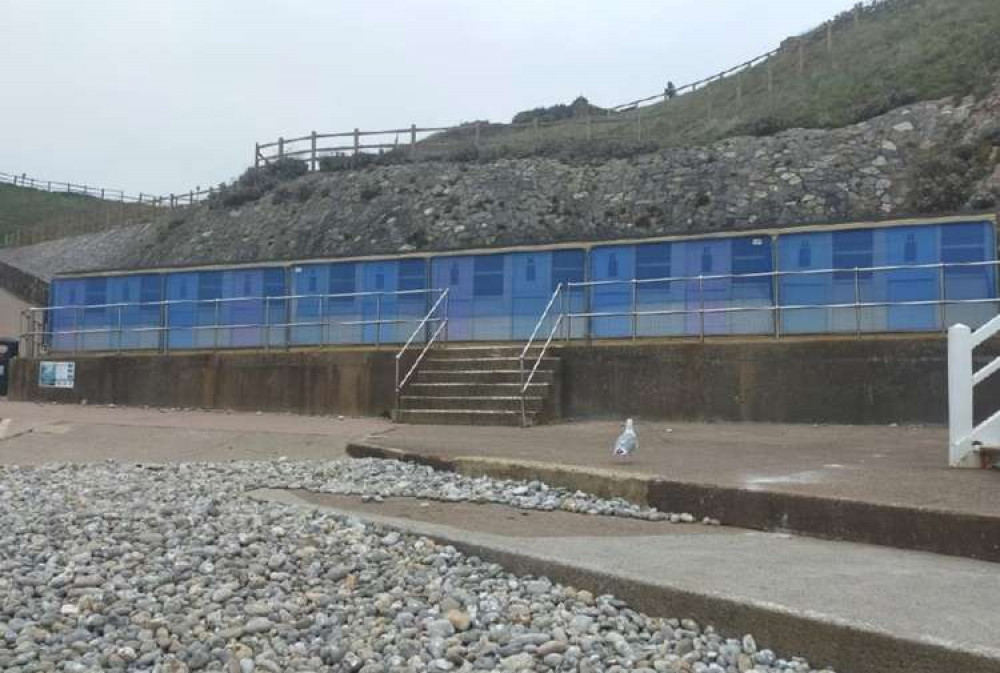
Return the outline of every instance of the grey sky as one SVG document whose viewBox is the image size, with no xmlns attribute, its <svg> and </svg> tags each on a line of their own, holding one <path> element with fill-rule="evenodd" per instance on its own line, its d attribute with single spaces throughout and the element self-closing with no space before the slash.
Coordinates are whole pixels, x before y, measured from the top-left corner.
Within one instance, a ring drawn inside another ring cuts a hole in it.
<svg viewBox="0 0 1000 673">
<path fill-rule="evenodd" d="M 240 173 L 251 161 L 253 142 L 309 133 L 397 127 L 404 124 L 442 125 L 475 119 L 506 121 L 519 110 L 571 100 L 582 93 L 598 106 L 616 104 L 661 91 L 668 79 L 682 85 L 772 49 L 784 38 L 812 27 L 854 4 L 854 0 L 497 0 L 225 0 L 0 0 L 0 170 L 126 190 L 165 193 L 218 182 Z"/>
</svg>

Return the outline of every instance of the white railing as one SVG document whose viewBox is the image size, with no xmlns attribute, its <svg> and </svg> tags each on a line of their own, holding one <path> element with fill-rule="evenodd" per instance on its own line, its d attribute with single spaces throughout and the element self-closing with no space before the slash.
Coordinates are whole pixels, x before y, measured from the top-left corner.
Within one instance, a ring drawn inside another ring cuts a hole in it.
<svg viewBox="0 0 1000 673">
<path fill-rule="evenodd" d="M 948 389 L 949 411 L 949 465 L 958 468 L 978 468 L 991 466 L 990 450 L 1000 449 L 1000 410 L 994 413 L 977 425 L 974 420 L 974 407 L 973 403 L 975 386 L 1000 370 L 1000 357 L 995 358 L 988 364 L 975 371 L 973 367 L 973 353 L 975 348 L 1000 331 L 1000 314 L 975 331 L 963 324 L 954 325 L 948 329 Z"/>
<path fill-rule="evenodd" d="M 448 314 L 449 302 L 449 290 L 445 289 L 411 334 L 409 338 L 395 356 L 396 410 L 399 411 L 401 394 L 404 387 L 412 377 L 429 350 L 442 334 L 444 334 L 443 340 L 447 341 Z M 426 340 L 423 347 L 406 374 L 401 376 L 402 372 L 402 360 L 406 352 L 421 333 L 426 331 L 426 327 L 434 323 L 438 323 L 436 328 Z M 434 317 L 437 312 L 443 308 L 441 317 Z"/>
<path fill-rule="evenodd" d="M 562 306 L 560 312 L 556 317 L 544 343 L 526 378 L 525 375 L 525 361 L 532 346 L 545 321 L 549 316 L 558 299 L 562 298 L 564 285 L 560 283 L 552 295 L 535 326 L 529 338 L 519 356 L 519 366 L 521 386 L 520 391 L 520 403 L 522 422 L 522 426 L 527 426 L 526 397 L 533 379 L 555 335 L 562 324 L 566 313 L 566 307 Z"/>
</svg>

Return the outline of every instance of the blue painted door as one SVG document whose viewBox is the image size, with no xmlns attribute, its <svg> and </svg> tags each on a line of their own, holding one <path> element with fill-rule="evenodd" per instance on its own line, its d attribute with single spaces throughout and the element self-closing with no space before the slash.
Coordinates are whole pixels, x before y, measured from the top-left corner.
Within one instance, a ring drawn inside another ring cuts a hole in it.
<svg viewBox="0 0 1000 673">
<path fill-rule="evenodd" d="M 590 276 L 592 281 L 609 281 L 591 286 L 590 295 L 590 313 L 610 315 L 596 316 L 591 320 L 592 335 L 597 338 L 613 338 L 631 336 L 632 286 L 631 281 L 634 277 L 635 269 L 634 264 L 635 246 L 609 246 L 594 248 L 591 252 L 591 272 Z"/>
<path fill-rule="evenodd" d="M 473 315 L 473 265 L 472 258 L 468 256 L 434 258 L 432 265 L 432 278 L 434 287 L 448 290 L 447 306 L 448 326 L 448 338 L 452 341 L 470 341 L 473 337 L 472 319 Z M 428 336 L 432 334 L 437 325 L 432 324 Z M 435 316 L 443 316 L 445 311 L 439 311 Z"/>
<path fill-rule="evenodd" d="M 891 331 L 909 331 L 932 330 L 939 328 L 939 307 L 932 305 L 890 305 L 906 302 L 936 301 L 939 297 L 939 270 L 931 268 L 895 269 L 875 274 L 875 286 L 885 285 L 885 300 L 889 303 L 887 328 Z M 885 231 L 887 266 L 925 265 L 938 263 L 939 255 L 937 226 L 903 227 L 893 228 Z M 876 295 L 875 300 L 882 301 Z"/>
<path fill-rule="evenodd" d="M 511 263 L 513 280 L 513 338 L 519 341 L 527 339 L 535 328 L 552 295 L 552 282 L 551 253 L 542 252 L 514 253 Z M 554 306 L 549 317 L 539 329 L 539 338 L 544 341 L 553 327 L 553 323 L 562 306 Z"/>
</svg>

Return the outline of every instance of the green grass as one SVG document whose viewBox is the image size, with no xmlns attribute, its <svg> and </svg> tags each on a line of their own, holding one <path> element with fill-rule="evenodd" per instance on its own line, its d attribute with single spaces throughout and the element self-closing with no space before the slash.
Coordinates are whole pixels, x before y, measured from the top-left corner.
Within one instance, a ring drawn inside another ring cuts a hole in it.
<svg viewBox="0 0 1000 673">
<path fill-rule="evenodd" d="M 833 128 L 859 122 L 916 101 L 986 93 L 995 84 L 1000 65 L 1000 0 L 890 0 L 857 15 L 845 14 L 834 21 L 829 45 L 825 26 L 802 36 L 801 58 L 797 39 L 788 40 L 780 52 L 765 63 L 667 102 L 591 120 L 546 124 L 535 127 L 493 125 L 481 131 L 483 153 L 542 153 L 610 141 L 648 148 L 703 144 L 734 135 L 768 135 L 790 128 Z M 471 131 L 467 128 L 428 138 L 428 148 L 470 141 Z M 767 86 L 770 67 L 772 87 Z"/>
<path fill-rule="evenodd" d="M 50 192 L 4 184 L 0 184 L 0 246 L 23 245 L 49 239 L 90 232 L 122 225 L 135 220 L 150 211 L 149 207 L 113 202 L 77 194 Z"/>
</svg>

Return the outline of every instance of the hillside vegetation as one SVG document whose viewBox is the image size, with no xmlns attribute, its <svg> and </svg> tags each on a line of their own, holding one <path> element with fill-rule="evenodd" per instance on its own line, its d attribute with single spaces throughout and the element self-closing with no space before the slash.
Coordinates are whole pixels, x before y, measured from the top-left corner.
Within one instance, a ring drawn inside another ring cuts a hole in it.
<svg viewBox="0 0 1000 673">
<path fill-rule="evenodd" d="M 431 137 L 427 144 L 442 148 L 450 144 L 456 157 L 537 154 L 563 154 L 570 157 L 609 156 L 664 147 L 703 144 L 735 135 L 770 135 L 791 128 L 837 128 L 871 118 L 912 102 L 955 96 L 983 95 L 990 90 L 1000 69 L 1000 0 L 886 0 L 855 9 L 808 33 L 785 41 L 776 55 L 755 67 L 713 82 L 696 91 L 636 110 L 576 117 L 569 121 L 550 122 L 543 116 L 524 113 L 519 117 L 541 116 L 539 124 L 511 125 L 492 124 L 480 129 L 480 150 L 469 149 L 473 131 L 468 127 Z"/>
<path fill-rule="evenodd" d="M 23 245 L 43 240 L 91 232 L 134 222 L 150 214 L 150 207 L 107 201 L 79 194 L 50 192 L 0 183 L 0 246 Z"/>
</svg>

